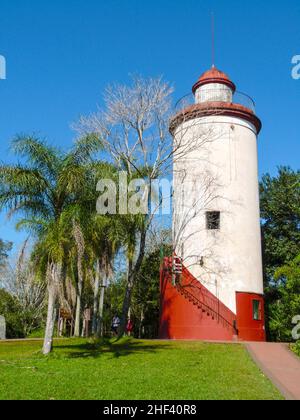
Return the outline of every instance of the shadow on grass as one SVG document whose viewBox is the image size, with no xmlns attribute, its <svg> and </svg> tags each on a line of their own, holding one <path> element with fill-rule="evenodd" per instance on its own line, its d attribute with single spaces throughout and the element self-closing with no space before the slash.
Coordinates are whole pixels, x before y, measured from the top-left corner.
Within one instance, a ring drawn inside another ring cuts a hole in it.
<svg viewBox="0 0 300 420">
<path fill-rule="evenodd" d="M 65 352 L 67 357 L 75 359 L 94 358 L 98 358 L 104 355 L 111 354 L 112 358 L 117 358 L 129 356 L 133 354 L 151 353 L 155 353 L 161 350 L 171 350 L 170 346 L 166 343 L 146 343 L 142 341 L 129 340 L 123 341 L 117 340 L 113 341 L 106 339 L 108 340 L 104 340 L 91 342 L 58 346 L 55 349 L 59 351 L 61 350 Z"/>
</svg>

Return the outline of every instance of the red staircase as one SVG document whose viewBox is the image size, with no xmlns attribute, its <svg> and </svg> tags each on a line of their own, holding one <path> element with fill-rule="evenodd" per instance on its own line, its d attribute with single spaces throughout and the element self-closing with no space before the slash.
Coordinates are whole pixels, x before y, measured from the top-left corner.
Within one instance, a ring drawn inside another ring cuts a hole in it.
<svg viewBox="0 0 300 420">
<path fill-rule="evenodd" d="M 236 315 L 231 311 L 215 296 L 196 279 L 182 263 L 178 257 L 164 259 L 161 272 L 161 311 L 160 334 L 160 338 L 177 339 L 195 339 L 218 340 L 233 340 L 237 338 L 236 321 Z"/>
</svg>

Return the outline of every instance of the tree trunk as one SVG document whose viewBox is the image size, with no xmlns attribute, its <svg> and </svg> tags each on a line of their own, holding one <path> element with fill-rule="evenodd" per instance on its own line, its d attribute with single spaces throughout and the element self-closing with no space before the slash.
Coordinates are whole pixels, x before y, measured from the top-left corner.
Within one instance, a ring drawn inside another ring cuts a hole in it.
<svg viewBox="0 0 300 420">
<path fill-rule="evenodd" d="M 125 334 L 128 315 L 131 303 L 132 293 L 141 269 L 145 254 L 146 241 L 147 235 L 147 229 L 145 226 L 141 233 L 141 237 L 140 241 L 139 252 L 137 260 L 133 269 L 133 262 L 129 260 L 128 275 L 126 289 L 123 304 L 122 317 L 119 335 L 119 338 L 122 338 Z"/>
<path fill-rule="evenodd" d="M 101 287 L 100 293 L 99 306 L 98 328 L 98 337 L 103 337 L 103 321 L 104 305 L 105 291 L 106 287 L 105 280 L 103 280 Z"/>
<path fill-rule="evenodd" d="M 76 310 L 75 319 L 74 336 L 76 337 L 80 337 L 80 330 L 81 312 L 81 303 L 82 291 L 82 287 L 79 283 L 78 285 L 77 297 L 76 302 Z"/>
<path fill-rule="evenodd" d="M 77 251 L 77 268 L 78 282 L 77 289 L 76 312 L 75 320 L 74 337 L 80 337 L 80 332 L 81 310 L 82 299 L 83 283 L 83 262 L 85 246 L 83 234 L 79 224 L 73 219 L 73 235 L 76 243 Z"/>
<path fill-rule="evenodd" d="M 140 316 L 139 332 L 139 339 L 142 339 L 144 331 L 143 329 L 144 315 L 144 309 L 142 306 Z"/>
<path fill-rule="evenodd" d="M 87 321 L 83 320 L 82 327 L 81 337 L 83 338 L 87 336 L 88 332 L 87 334 L 86 327 L 86 322 Z"/>
<path fill-rule="evenodd" d="M 61 279 L 61 270 L 60 266 L 56 264 L 52 264 L 50 268 L 49 266 L 47 271 L 48 283 L 48 305 L 47 320 L 44 341 L 43 350 L 43 354 L 47 355 L 51 353 L 53 346 L 53 340 L 55 323 L 56 315 L 56 306 L 58 286 Z"/>
<path fill-rule="evenodd" d="M 94 289 L 93 308 L 92 330 L 92 334 L 95 335 L 97 334 L 98 330 L 97 326 L 98 322 L 99 301 L 100 278 L 100 273 L 99 260 L 97 260 L 96 265 L 96 272 Z"/>
<path fill-rule="evenodd" d="M 132 268 L 133 264 L 132 265 L 132 261 L 129 261 L 129 264 L 127 281 L 124 299 L 123 303 L 122 316 L 120 329 L 119 334 L 119 338 L 123 337 L 125 333 L 127 321 L 131 303 L 132 292 L 133 290 L 135 280 L 134 276 L 134 272 Z"/>
</svg>

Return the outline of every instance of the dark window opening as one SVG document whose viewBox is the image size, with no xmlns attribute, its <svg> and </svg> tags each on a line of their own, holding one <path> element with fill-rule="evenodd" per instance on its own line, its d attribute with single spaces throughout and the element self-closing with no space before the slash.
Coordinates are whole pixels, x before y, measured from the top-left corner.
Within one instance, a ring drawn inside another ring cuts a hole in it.
<svg viewBox="0 0 300 420">
<path fill-rule="evenodd" d="M 220 223 L 221 213 L 219 212 L 207 212 L 206 215 L 206 220 L 207 230 L 219 230 L 220 228 Z"/>
<path fill-rule="evenodd" d="M 261 321 L 262 319 L 262 305 L 261 301 L 257 300 L 253 300 L 253 319 L 256 321 Z"/>
</svg>

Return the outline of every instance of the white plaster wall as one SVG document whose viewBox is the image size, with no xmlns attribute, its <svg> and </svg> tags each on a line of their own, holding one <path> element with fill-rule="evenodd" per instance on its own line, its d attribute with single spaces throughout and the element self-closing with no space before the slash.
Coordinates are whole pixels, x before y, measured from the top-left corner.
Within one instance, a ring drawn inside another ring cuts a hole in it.
<svg viewBox="0 0 300 420">
<path fill-rule="evenodd" d="M 184 123 L 176 129 L 175 144 L 185 147 L 186 153 L 174 162 L 174 210 L 173 220 L 174 240 L 177 254 L 184 258 L 184 262 L 191 272 L 197 278 L 226 305 L 236 313 L 235 291 L 263 294 L 263 283 L 259 199 L 257 153 L 257 134 L 254 126 L 244 120 L 220 115 L 198 119 Z M 221 231 L 206 231 L 206 211 L 221 211 Z M 202 258 L 203 267 L 200 263 Z"/>
</svg>

